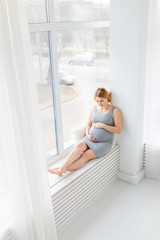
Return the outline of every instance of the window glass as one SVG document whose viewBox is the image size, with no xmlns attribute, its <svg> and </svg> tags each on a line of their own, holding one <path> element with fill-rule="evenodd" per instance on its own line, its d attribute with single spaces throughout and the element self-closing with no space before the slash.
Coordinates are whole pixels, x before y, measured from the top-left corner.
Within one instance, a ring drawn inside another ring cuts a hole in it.
<svg viewBox="0 0 160 240">
<path fill-rule="evenodd" d="M 110 4 L 110 0 L 84 0 L 79 1 L 75 0 L 69 0 L 71 1 L 65 0 L 55 0 L 55 18 L 56 22 L 85 21 L 94 21 L 105 20 L 109 20 L 110 16 L 110 10 L 109 12 Z"/>
<path fill-rule="evenodd" d="M 35 23 L 48 22 L 47 11 L 48 13 L 47 8 L 48 10 L 47 5 L 47 1 L 45 0 L 24 0 L 25 4 L 26 10 L 28 21 L 28 23 Z"/>
<path fill-rule="evenodd" d="M 54 116 L 54 110 L 52 92 L 52 84 L 50 74 L 50 64 L 49 43 L 49 34 L 46 32 L 38 32 L 34 33 L 31 33 L 30 35 L 32 47 L 33 57 L 34 70 L 35 74 L 35 79 L 37 86 L 39 101 L 41 120 L 45 150 L 47 158 L 56 154 L 57 154 L 56 145 L 55 127 Z"/>
<path fill-rule="evenodd" d="M 64 144 L 66 148 L 70 144 L 73 138 L 72 133 L 73 128 L 77 126 L 78 124 L 85 123 L 88 117 L 91 108 L 94 104 L 94 93 L 97 87 L 105 87 L 110 89 L 110 70 L 109 63 L 110 65 L 110 60 L 109 28 L 100 28 L 96 29 L 85 29 L 81 30 L 61 31 L 57 32 L 58 55 L 59 77 L 59 81 L 61 90 L 63 131 L 64 139 Z"/>
</svg>

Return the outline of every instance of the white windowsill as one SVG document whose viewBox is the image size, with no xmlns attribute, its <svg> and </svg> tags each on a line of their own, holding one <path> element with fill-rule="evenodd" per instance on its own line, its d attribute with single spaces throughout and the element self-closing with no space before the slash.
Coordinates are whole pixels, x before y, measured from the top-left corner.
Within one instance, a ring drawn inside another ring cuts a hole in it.
<svg viewBox="0 0 160 240">
<path fill-rule="evenodd" d="M 51 195 L 53 195 L 61 189 L 68 185 L 68 184 L 72 182 L 80 176 L 85 172 L 92 168 L 93 166 L 107 156 L 103 156 L 105 157 L 95 159 L 88 162 L 80 169 L 70 172 L 68 172 L 62 176 L 60 176 L 53 174 L 48 173 L 49 185 L 50 185 Z M 65 160 L 65 158 L 62 159 L 55 163 L 51 166 L 48 168 L 53 168 L 61 165 Z M 118 147 L 116 144 L 112 151 L 116 149 Z"/>
</svg>

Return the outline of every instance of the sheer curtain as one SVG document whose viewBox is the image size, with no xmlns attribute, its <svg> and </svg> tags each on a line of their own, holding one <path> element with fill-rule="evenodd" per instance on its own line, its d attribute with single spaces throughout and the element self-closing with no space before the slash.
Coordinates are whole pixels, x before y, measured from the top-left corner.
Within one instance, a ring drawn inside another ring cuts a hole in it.
<svg viewBox="0 0 160 240">
<path fill-rule="evenodd" d="M 29 36 L 23 3 L 23 0 L 1 0 L 0 3 L 0 240 L 14 239 L 23 240 L 52 240 L 56 239 L 56 234 L 53 211 L 51 203 L 47 174 L 47 167 L 45 161 L 43 148 L 41 138 L 41 131 L 39 113 L 38 100 L 35 83 L 32 71 L 32 60 Z"/>
<path fill-rule="evenodd" d="M 146 108 L 146 150 L 145 169 L 145 173 L 146 177 L 157 178 L 155 179 L 160 179 L 160 0 L 150 1 L 149 29 L 148 38 L 148 56 L 147 71 L 147 75 Z"/>
</svg>

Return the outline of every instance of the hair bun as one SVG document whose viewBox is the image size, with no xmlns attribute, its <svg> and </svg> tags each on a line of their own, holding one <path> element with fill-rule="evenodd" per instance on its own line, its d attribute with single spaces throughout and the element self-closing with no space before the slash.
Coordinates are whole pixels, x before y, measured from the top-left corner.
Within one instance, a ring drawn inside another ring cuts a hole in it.
<svg viewBox="0 0 160 240">
<path fill-rule="evenodd" d="M 110 102 L 111 104 L 112 98 L 112 93 L 108 90 L 106 90 L 108 95 L 108 102 Z"/>
</svg>

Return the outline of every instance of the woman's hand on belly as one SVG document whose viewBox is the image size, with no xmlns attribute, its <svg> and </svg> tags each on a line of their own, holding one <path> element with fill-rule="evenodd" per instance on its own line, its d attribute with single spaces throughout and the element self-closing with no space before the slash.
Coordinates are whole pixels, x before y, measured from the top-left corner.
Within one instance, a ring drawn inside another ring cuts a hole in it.
<svg viewBox="0 0 160 240">
<path fill-rule="evenodd" d="M 97 123 L 93 123 L 92 126 L 95 128 L 103 128 L 104 126 L 104 124 L 100 122 L 95 122 Z"/>
<path fill-rule="evenodd" d="M 92 137 L 93 135 L 93 138 L 97 140 L 97 142 L 101 142 L 108 141 L 110 138 L 112 134 L 107 131 L 103 128 L 94 128 L 93 125 L 92 126 L 89 133 Z"/>
<path fill-rule="evenodd" d="M 88 139 L 94 142 L 97 142 L 97 140 L 93 137 L 90 135 L 88 134 L 86 135 Z"/>
</svg>

